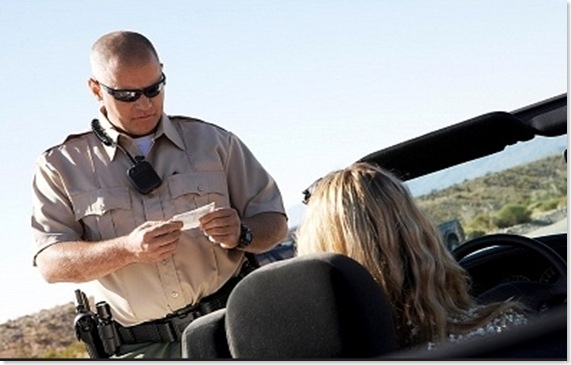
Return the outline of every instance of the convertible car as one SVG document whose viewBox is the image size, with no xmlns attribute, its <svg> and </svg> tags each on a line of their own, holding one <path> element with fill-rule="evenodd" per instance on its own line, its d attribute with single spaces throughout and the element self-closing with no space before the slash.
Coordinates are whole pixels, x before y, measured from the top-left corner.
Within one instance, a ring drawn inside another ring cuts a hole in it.
<svg viewBox="0 0 571 365">
<path fill-rule="evenodd" d="M 462 229 L 461 239 L 448 249 L 471 276 L 473 296 L 481 303 L 515 298 L 527 304 L 536 314 L 527 324 L 502 332 L 428 350 L 427 346 L 403 349 L 397 346 L 392 318 L 384 295 L 362 266 L 345 256 L 334 254 L 318 254 L 306 256 L 284 255 L 284 259 L 266 263 L 243 279 L 231 294 L 226 308 L 197 319 L 185 330 L 183 338 L 183 356 L 195 359 L 230 358 L 264 360 L 341 358 L 391 360 L 446 359 L 527 359 L 567 360 L 567 165 L 567 94 L 561 94 L 511 112 L 493 111 L 372 153 L 358 160 L 375 163 L 391 171 L 404 180 L 420 205 L 437 225 L 452 221 Z"/>
</svg>

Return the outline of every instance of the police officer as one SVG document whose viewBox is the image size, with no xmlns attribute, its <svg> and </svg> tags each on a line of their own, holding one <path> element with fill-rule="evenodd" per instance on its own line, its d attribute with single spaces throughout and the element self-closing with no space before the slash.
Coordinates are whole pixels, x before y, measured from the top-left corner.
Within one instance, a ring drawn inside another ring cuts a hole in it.
<svg viewBox="0 0 571 365">
<path fill-rule="evenodd" d="M 121 343 L 113 357 L 136 357 L 153 358 L 180 357 L 180 332 L 190 319 L 216 309 L 225 301 L 217 293 L 229 294 L 228 283 L 243 275 L 246 255 L 267 251 L 287 236 L 287 219 L 279 190 L 274 180 L 236 135 L 218 126 L 194 118 L 166 115 L 163 108 L 167 78 L 155 48 L 146 37 L 136 32 L 116 31 L 103 36 L 93 44 L 90 60 L 93 74 L 88 81 L 90 91 L 100 104 L 99 116 L 92 123 L 92 131 L 70 136 L 62 143 L 47 150 L 37 160 L 33 183 L 32 228 L 36 243 L 34 262 L 46 282 L 95 282 L 95 301 L 104 301 L 109 304 L 113 318 L 120 330 Z M 213 202 L 216 208 L 201 217 L 199 228 L 183 230 L 183 222 L 170 218 Z"/>
</svg>

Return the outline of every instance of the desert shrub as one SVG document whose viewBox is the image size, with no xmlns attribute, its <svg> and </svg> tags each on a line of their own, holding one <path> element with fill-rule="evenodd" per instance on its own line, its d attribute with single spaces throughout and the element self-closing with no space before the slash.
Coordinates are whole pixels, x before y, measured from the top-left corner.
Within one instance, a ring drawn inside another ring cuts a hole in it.
<svg viewBox="0 0 571 365">
<path fill-rule="evenodd" d="M 470 231 L 466 231 L 466 240 L 470 240 L 476 238 L 486 235 L 486 231 L 480 230 L 468 230 Z"/>
<path fill-rule="evenodd" d="M 543 201 L 539 203 L 537 208 L 541 211 L 545 212 L 546 211 L 554 210 L 555 209 L 559 206 L 560 198 L 552 198 L 545 201 Z"/>
<path fill-rule="evenodd" d="M 467 237 L 469 236 L 469 232 L 485 232 L 493 230 L 496 228 L 493 222 L 493 218 L 486 214 L 479 214 L 467 224 L 465 228 Z"/>
<path fill-rule="evenodd" d="M 503 228 L 510 227 L 515 225 L 529 222 L 531 219 L 531 212 L 525 206 L 518 204 L 506 204 L 496 213 L 493 219 L 494 224 L 499 228 Z"/>
</svg>

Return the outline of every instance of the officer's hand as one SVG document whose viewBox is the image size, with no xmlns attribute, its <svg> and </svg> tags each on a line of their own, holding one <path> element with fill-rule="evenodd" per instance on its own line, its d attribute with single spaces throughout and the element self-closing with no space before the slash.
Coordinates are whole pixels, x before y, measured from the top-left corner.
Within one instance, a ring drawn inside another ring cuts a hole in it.
<svg viewBox="0 0 571 365">
<path fill-rule="evenodd" d="M 180 236 L 183 223 L 179 221 L 171 221 L 167 222 L 159 221 L 148 221 L 133 230 L 127 237 L 127 249 L 135 256 L 135 261 L 142 262 L 156 262 L 168 257 L 175 252 L 177 243 Z"/>
<path fill-rule="evenodd" d="M 236 210 L 231 208 L 218 208 L 206 214 L 200 218 L 200 228 L 204 234 L 208 237 L 210 241 L 226 249 L 231 249 L 237 246 L 240 233 L 240 219 Z"/>
</svg>

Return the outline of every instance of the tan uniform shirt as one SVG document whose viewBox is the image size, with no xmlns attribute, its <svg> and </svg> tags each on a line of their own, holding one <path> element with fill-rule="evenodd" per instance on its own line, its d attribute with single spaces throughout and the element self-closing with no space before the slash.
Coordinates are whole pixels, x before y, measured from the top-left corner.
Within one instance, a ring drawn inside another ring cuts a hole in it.
<svg viewBox="0 0 571 365">
<path fill-rule="evenodd" d="M 249 217 L 264 212 L 277 212 L 285 214 L 282 198 L 275 182 L 244 144 L 232 133 L 214 125 L 195 119 L 163 115 L 147 158 L 163 181 L 161 186 L 147 195 L 142 195 L 133 188 L 127 177 L 126 170 L 132 166 L 129 158 L 116 147 L 104 146 L 92 132 L 68 137 L 64 143 L 48 150 L 38 159 L 33 184 L 33 202 L 32 225 L 37 247 L 35 256 L 48 246 L 67 241 L 99 241 L 127 235 L 135 228 L 146 221 L 170 219 L 174 215 L 214 202 L 216 207 L 233 207 L 241 217 Z M 127 326 L 162 317 L 216 291 L 239 270 L 244 254 L 238 250 L 226 250 L 212 243 L 197 229 L 183 231 L 175 255 L 158 263 L 134 263 L 96 281 L 95 301 L 105 300 L 111 305 L 115 319 Z M 131 138 L 115 131 L 104 116 L 100 114 L 101 125 L 111 137 L 134 156 L 139 155 L 138 148 Z"/>
</svg>

